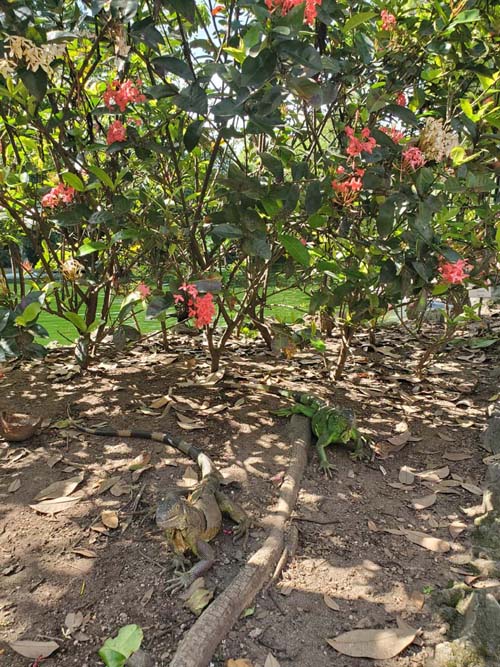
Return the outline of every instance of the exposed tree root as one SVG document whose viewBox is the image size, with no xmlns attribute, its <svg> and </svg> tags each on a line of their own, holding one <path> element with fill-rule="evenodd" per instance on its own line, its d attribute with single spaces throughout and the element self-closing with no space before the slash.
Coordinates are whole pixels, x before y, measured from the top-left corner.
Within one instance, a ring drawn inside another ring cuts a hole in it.
<svg viewBox="0 0 500 667">
<path fill-rule="evenodd" d="M 245 609 L 249 607 L 272 573 L 283 550 L 285 526 L 289 520 L 296 501 L 301 481 L 307 462 L 307 450 L 311 440 L 309 420 L 302 416 L 294 415 L 291 420 L 291 429 L 293 442 L 290 463 L 280 491 L 278 502 L 265 521 L 270 528 L 270 532 L 263 545 L 253 554 L 244 567 L 229 585 L 200 616 L 181 641 L 169 667 L 207 667 L 217 647 Z"/>
</svg>

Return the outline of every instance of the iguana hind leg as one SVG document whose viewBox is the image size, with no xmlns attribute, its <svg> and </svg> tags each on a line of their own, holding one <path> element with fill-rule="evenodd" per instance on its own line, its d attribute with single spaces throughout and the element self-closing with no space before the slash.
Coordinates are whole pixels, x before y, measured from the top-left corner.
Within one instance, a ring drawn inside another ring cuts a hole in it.
<svg viewBox="0 0 500 667">
<path fill-rule="evenodd" d="M 222 513 L 229 515 L 232 520 L 237 524 L 233 532 L 233 541 L 243 538 L 246 546 L 246 544 L 248 533 L 251 523 L 250 518 L 243 508 L 224 493 L 218 490 L 215 493 L 216 500 Z"/>
</svg>

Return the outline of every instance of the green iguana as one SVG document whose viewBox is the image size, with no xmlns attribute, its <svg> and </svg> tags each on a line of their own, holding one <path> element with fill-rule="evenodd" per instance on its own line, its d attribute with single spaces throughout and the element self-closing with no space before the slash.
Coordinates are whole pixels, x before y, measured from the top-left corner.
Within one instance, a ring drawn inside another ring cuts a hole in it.
<svg viewBox="0 0 500 667">
<path fill-rule="evenodd" d="M 175 576 L 168 581 L 167 591 L 174 592 L 187 587 L 197 578 L 210 569 L 215 561 L 215 550 L 208 544 L 220 531 L 222 523 L 222 513 L 227 513 L 237 525 L 233 537 L 234 541 L 246 535 L 250 524 L 249 517 L 243 509 L 220 490 L 222 477 L 209 457 L 192 445 L 181 439 L 174 438 L 167 433 L 135 430 L 121 430 L 110 428 L 87 428 L 74 423 L 75 428 L 83 432 L 100 436 L 149 439 L 167 444 L 186 455 L 199 465 L 201 472 L 201 479 L 186 498 L 178 492 L 169 493 L 158 505 L 155 518 L 158 526 L 165 531 L 165 535 L 175 554 L 174 559 L 175 567 L 185 567 L 187 560 L 184 555 L 186 551 L 190 551 L 201 560 L 185 572 L 175 571 Z"/>
<path fill-rule="evenodd" d="M 316 446 L 320 463 L 320 468 L 329 478 L 334 467 L 328 460 L 325 449 L 329 444 L 343 444 L 354 443 L 354 449 L 351 455 L 354 459 L 363 460 L 371 457 L 367 441 L 357 429 L 354 413 L 349 410 L 330 405 L 321 399 L 307 393 L 266 387 L 266 391 L 293 399 L 296 404 L 288 408 L 283 408 L 274 413 L 280 416 L 288 416 L 292 414 L 303 414 L 311 419 L 311 429 L 317 439 Z"/>
</svg>

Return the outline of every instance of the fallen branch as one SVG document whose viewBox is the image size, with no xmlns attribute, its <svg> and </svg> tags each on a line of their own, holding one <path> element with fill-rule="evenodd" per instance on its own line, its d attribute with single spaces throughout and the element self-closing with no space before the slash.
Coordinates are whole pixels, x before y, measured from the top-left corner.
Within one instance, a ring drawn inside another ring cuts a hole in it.
<svg viewBox="0 0 500 667">
<path fill-rule="evenodd" d="M 244 567 L 228 586 L 200 616 L 181 641 L 169 667 L 207 667 L 217 647 L 243 612 L 251 603 L 272 573 L 283 550 L 285 526 L 290 517 L 296 501 L 301 481 L 307 462 L 307 450 L 311 439 L 309 420 L 302 416 L 294 415 L 291 420 L 292 448 L 290 463 L 280 491 L 280 495 L 276 505 L 263 523 L 271 529 L 264 543 L 250 558 Z"/>
</svg>

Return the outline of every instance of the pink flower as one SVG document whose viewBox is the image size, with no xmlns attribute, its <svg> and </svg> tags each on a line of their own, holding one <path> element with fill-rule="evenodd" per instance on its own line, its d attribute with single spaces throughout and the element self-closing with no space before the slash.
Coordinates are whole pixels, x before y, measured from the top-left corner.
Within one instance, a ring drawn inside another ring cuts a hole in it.
<svg viewBox="0 0 500 667">
<path fill-rule="evenodd" d="M 371 135 L 370 128 L 363 128 L 361 131 L 361 135 L 362 139 L 356 138 L 354 131 L 351 127 L 347 126 L 345 132 L 349 140 L 348 146 L 346 150 L 347 154 L 353 157 L 357 156 L 364 152 L 371 154 L 376 146 L 376 140 Z M 365 141 L 361 140 L 365 139 Z"/>
<path fill-rule="evenodd" d="M 362 177 L 364 174 L 364 169 L 356 170 L 357 176 L 352 175 L 343 181 L 333 180 L 332 183 L 332 187 L 335 192 L 335 201 L 344 206 L 352 204 L 357 199 L 357 194 L 362 188 Z"/>
<path fill-rule="evenodd" d="M 108 146 L 116 142 L 122 142 L 126 140 L 127 136 L 125 128 L 120 120 L 115 120 L 110 126 L 108 130 L 106 139 Z"/>
<path fill-rule="evenodd" d="M 300 240 L 300 243 L 304 246 L 308 245 L 307 244 L 307 242 L 305 238 L 302 237 L 298 240 Z"/>
<path fill-rule="evenodd" d="M 341 175 L 345 173 L 345 169 L 344 166 L 341 165 L 337 167 L 336 172 L 337 174 Z"/>
<path fill-rule="evenodd" d="M 25 259 L 21 264 L 22 269 L 29 273 L 33 270 L 33 266 L 29 260 Z"/>
<path fill-rule="evenodd" d="M 136 286 L 135 291 L 139 293 L 141 297 L 141 299 L 145 299 L 151 294 L 151 290 L 148 286 L 141 282 Z"/>
<path fill-rule="evenodd" d="M 382 29 L 386 31 L 390 31 L 394 29 L 396 25 L 397 21 L 396 17 L 385 9 L 384 8 L 381 12 Z"/>
<path fill-rule="evenodd" d="M 202 297 L 197 297 L 194 304 L 194 311 L 195 325 L 199 328 L 210 324 L 211 320 L 215 313 L 215 307 L 213 303 L 213 296 L 211 293 L 207 293 Z"/>
<path fill-rule="evenodd" d="M 467 260 L 460 259 L 453 263 L 442 260 L 438 269 L 444 282 L 452 284 L 461 284 L 469 276 L 464 270 L 470 268 L 467 264 Z"/>
<path fill-rule="evenodd" d="M 183 283 L 178 289 L 185 294 L 174 294 L 174 300 L 176 304 L 183 303 L 187 300 L 188 314 L 189 318 L 194 318 L 196 327 L 201 328 L 206 325 L 210 324 L 212 318 L 215 313 L 215 307 L 213 303 L 213 294 L 207 293 L 202 297 L 198 295 L 198 290 L 194 284 Z"/>
<path fill-rule="evenodd" d="M 414 171 L 420 168 L 425 164 L 426 160 L 424 155 L 420 149 L 416 146 L 412 146 L 402 152 L 402 166 L 406 169 L 410 169 Z"/>
<path fill-rule="evenodd" d="M 322 0 L 265 0 L 265 3 L 270 12 L 280 9 L 282 16 L 286 15 L 292 8 L 305 2 L 304 17 L 304 21 L 310 25 L 313 25 L 317 14 L 317 6 L 321 5 Z"/>
<path fill-rule="evenodd" d="M 42 197 L 41 201 L 42 207 L 51 208 L 57 208 L 61 203 L 68 204 L 72 203 L 75 195 L 75 189 L 62 183 L 60 183 Z"/>
<path fill-rule="evenodd" d="M 396 104 L 400 106 L 406 106 L 407 104 L 407 99 L 404 93 L 403 92 L 399 92 L 397 95 L 396 100 Z"/>
<path fill-rule="evenodd" d="M 380 130 L 386 134 L 391 138 L 394 143 L 399 143 L 404 137 L 404 133 L 398 130 L 394 127 L 389 128 L 387 127 L 382 126 L 381 125 Z"/>
<path fill-rule="evenodd" d="M 105 106 L 111 111 L 115 105 L 119 107 L 120 111 L 123 113 L 129 103 L 145 102 L 146 98 L 139 90 L 138 87 L 143 83 L 138 79 L 135 85 L 132 80 L 128 79 L 121 83 L 117 80 L 113 81 L 113 83 L 109 84 L 103 96 Z"/>
</svg>

